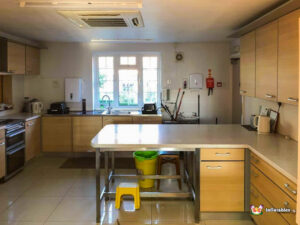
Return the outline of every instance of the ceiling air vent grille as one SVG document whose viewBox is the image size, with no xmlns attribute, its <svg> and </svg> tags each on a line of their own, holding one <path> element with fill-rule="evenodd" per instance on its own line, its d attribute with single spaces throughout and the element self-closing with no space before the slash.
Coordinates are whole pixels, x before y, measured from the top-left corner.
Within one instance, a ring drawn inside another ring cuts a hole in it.
<svg viewBox="0 0 300 225">
<path fill-rule="evenodd" d="M 98 28 L 96 27 L 103 28 L 118 28 L 122 27 L 135 28 L 139 28 L 144 27 L 142 16 L 138 10 L 114 11 L 79 11 L 73 10 L 75 11 L 66 10 L 68 11 L 58 11 L 58 12 L 81 28 Z"/>
<path fill-rule="evenodd" d="M 128 27 L 124 19 L 122 18 L 114 18 L 98 18 L 94 19 L 82 19 L 83 21 L 91 27 Z"/>
</svg>

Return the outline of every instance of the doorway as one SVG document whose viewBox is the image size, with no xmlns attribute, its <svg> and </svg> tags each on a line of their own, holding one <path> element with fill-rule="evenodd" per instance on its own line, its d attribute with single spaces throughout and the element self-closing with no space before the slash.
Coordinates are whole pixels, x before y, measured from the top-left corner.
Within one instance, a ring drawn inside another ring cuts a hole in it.
<svg viewBox="0 0 300 225">
<path fill-rule="evenodd" d="M 232 88 L 233 86 L 232 97 L 232 123 L 235 124 L 241 124 L 242 110 L 242 98 L 240 94 L 240 59 L 231 59 L 232 69 L 232 74 L 233 78 L 232 79 L 233 83 Z"/>
</svg>

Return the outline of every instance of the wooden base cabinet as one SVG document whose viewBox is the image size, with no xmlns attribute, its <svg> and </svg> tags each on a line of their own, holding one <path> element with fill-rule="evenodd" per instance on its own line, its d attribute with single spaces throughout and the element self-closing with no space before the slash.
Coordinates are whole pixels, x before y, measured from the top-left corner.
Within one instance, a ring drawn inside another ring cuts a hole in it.
<svg viewBox="0 0 300 225">
<path fill-rule="evenodd" d="M 0 179 L 4 177 L 6 174 L 6 160 L 5 143 L 5 131 L 6 130 L 2 129 L 0 131 Z"/>
<path fill-rule="evenodd" d="M 103 116 L 103 127 L 109 124 L 132 124 L 132 116 Z"/>
<path fill-rule="evenodd" d="M 161 124 L 162 122 L 162 117 L 158 116 L 136 116 L 134 117 L 133 118 L 133 124 Z"/>
<path fill-rule="evenodd" d="M 74 117 L 72 118 L 73 130 L 73 151 L 76 152 L 86 152 L 92 148 L 90 143 L 92 139 L 102 128 L 102 117 L 92 117 L 82 116 L 80 117 Z"/>
<path fill-rule="evenodd" d="M 32 159 L 37 156 L 40 152 L 41 144 L 41 125 L 40 118 L 36 119 L 34 119 L 26 122 L 25 125 L 26 132 L 25 135 L 26 143 L 25 156 L 26 162 Z"/>
<path fill-rule="evenodd" d="M 280 215 L 279 213 L 270 212 L 266 213 L 263 209 L 263 214 L 261 215 L 252 215 L 253 220 L 254 220 L 257 225 L 289 225 Z M 258 206 L 263 205 L 264 209 L 267 208 L 272 208 L 272 206 L 268 200 L 264 198 L 264 196 L 253 186 L 251 186 L 250 189 L 250 204 L 255 206 L 256 207 L 260 207 Z"/>
<path fill-rule="evenodd" d="M 250 198 L 250 202 L 255 202 L 257 207 L 261 204 L 263 204 L 264 208 L 287 208 L 291 210 L 291 212 L 281 213 L 272 213 L 263 211 L 263 215 L 266 214 L 265 216 L 252 216 L 258 225 L 273 224 L 285 224 L 296 225 L 296 192 L 296 184 L 293 183 L 287 178 L 277 171 L 264 161 L 253 154 L 251 154 L 251 167 L 250 171 L 251 191 L 257 193 L 255 194 L 251 193 Z M 258 198 L 262 198 L 267 203 L 266 205 L 258 201 L 255 200 Z M 288 184 L 287 188 L 285 184 Z M 257 217 L 261 217 L 260 219 Z"/>
<path fill-rule="evenodd" d="M 202 161 L 200 167 L 200 208 L 201 212 L 244 212 L 244 161 L 209 161 Z"/>
<path fill-rule="evenodd" d="M 42 148 L 43 152 L 72 152 L 72 119 L 71 117 L 63 116 L 49 116 L 47 117 L 43 117 L 42 120 Z"/>
</svg>

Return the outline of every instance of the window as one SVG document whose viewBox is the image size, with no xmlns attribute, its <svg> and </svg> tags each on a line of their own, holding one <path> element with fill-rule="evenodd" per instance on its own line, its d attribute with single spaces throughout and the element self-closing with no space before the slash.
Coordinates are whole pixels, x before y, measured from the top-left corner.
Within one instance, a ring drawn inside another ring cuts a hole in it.
<svg viewBox="0 0 300 225">
<path fill-rule="evenodd" d="M 144 103 L 150 103 L 157 102 L 157 87 L 158 81 L 157 83 L 158 71 L 158 66 L 157 57 L 143 57 L 143 99 Z"/>
<path fill-rule="evenodd" d="M 93 64 L 94 72 L 94 109 L 98 109 L 106 107 L 110 103 L 112 107 L 129 108 L 138 108 L 142 107 L 144 103 L 159 103 L 160 81 L 160 58 L 158 54 L 144 54 L 140 53 L 127 55 L 129 54 L 115 54 L 108 55 L 95 55 L 93 59 L 94 65 Z"/>
<path fill-rule="evenodd" d="M 108 97 L 107 99 L 102 98 L 105 96 L 109 96 L 111 102 L 113 102 L 114 98 L 114 87 L 113 89 L 114 76 L 113 57 L 99 57 L 98 60 L 98 65 L 99 65 L 98 69 L 99 73 L 97 77 L 97 81 L 99 85 L 99 96 L 100 104 L 102 104 L 108 101 Z"/>
</svg>

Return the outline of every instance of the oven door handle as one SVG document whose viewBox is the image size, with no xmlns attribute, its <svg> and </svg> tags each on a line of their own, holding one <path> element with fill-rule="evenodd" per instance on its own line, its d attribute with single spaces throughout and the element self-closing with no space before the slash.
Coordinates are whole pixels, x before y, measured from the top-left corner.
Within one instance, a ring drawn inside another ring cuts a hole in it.
<svg viewBox="0 0 300 225">
<path fill-rule="evenodd" d="M 11 138 L 17 135 L 25 132 L 25 129 L 21 129 L 23 130 L 20 130 L 12 134 L 8 135 L 6 135 L 6 137 Z"/>
<path fill-rule="evenodd" d="M 7 155 L 12 155 L 18 151 L 25 148 L 25 145 L 22 145 L 18 147 L 13 149 L 14 150 L 11 150 L 6 152 Z"/>
</svg>

